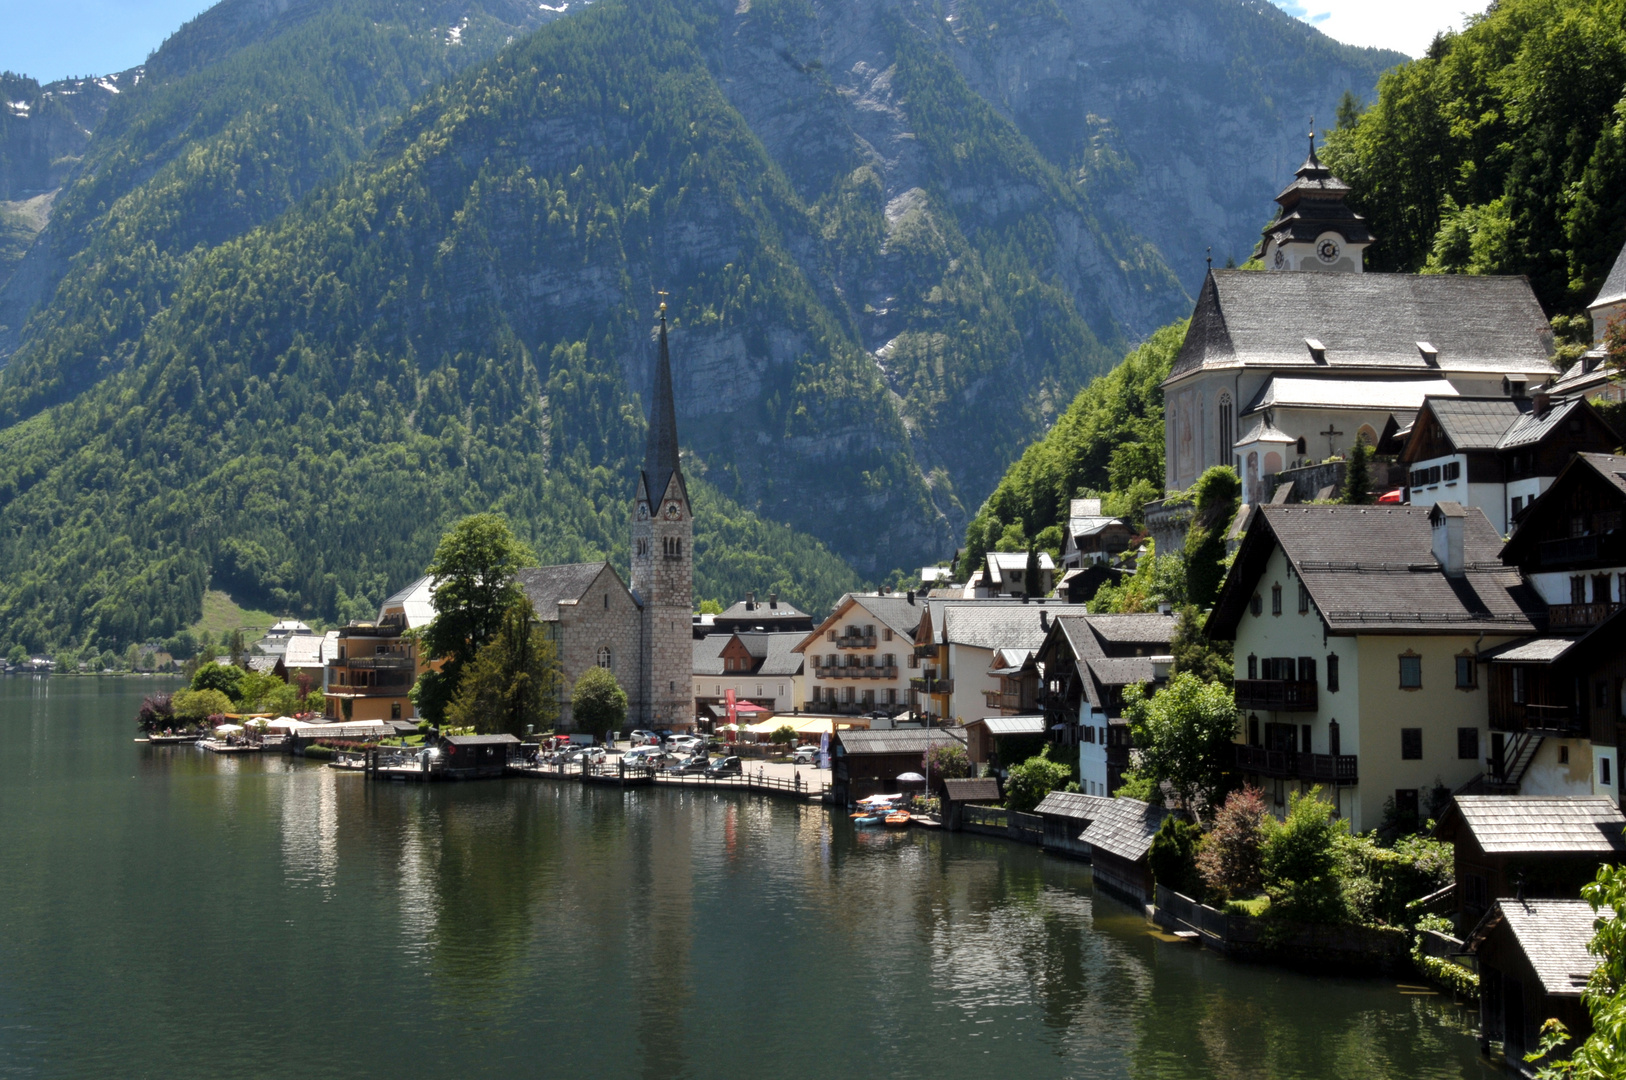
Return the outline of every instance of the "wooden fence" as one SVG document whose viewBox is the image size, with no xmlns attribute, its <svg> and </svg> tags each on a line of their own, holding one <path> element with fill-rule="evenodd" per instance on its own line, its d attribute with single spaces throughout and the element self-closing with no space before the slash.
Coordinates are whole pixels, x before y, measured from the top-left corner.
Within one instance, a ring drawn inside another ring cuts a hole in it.
<svg viewBox="0 0 1626 1080">
<path fill-rule="evenodd" d="M 959 809 L 961 830 L 997 836 L 1037 846 L 1042 845 L 1044 836 L 1044 819 L 1038 815 L 977 804 L 964 804 Z"/>
</svg>

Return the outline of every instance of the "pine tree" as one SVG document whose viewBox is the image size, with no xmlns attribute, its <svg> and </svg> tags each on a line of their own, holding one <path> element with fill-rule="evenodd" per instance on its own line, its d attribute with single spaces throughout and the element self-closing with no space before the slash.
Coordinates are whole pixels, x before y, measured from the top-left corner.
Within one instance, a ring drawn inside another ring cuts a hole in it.
<svg viewBox="0 0 1626 1080">
<path fill-rule="evenodd" d="M 1344 487 L 1339 501 L 1346 505 L 1365 505 L 1370 503 L 1371 471 L 1370 464 L 1373 450 L 1365 441 L 1358 438 L 1351 451 L 1347 465 Z"/>
<path fill-rule="evenodd" d="M 1043 595 L 1040 577 L 1041 573 L 1040 564 L 1036 547 L 1030 545 L 1028 549 L 1024 577 L 1024 596 L 1029 600 Z"/>
</svg>

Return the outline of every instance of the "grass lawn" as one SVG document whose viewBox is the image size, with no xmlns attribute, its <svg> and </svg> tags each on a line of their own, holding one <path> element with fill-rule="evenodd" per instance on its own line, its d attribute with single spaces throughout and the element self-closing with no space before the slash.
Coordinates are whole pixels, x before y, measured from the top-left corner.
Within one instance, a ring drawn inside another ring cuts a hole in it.
<svg viewBox="0 0 1626 1080">
<path fill-rule="evenodd" d="M 1242 900 L 1231 900 L 1226 906 L 1226 910 L 1255 917 L 1262 916 L 1268 910 L 1270 902 L 1268 897 L 1262 895 L 1252 899 Z"/>
<path fill-rule="evenodd" d="M 200 639 L 218 644 L 222 634 L 237 629 L 242 629 L 246 645 L 256 641 L 279 619 L 271 613 L 241 607 L 224 591 L 210 589 L 204 595 L 202 617 L 190 628 Z"/>
</svg>

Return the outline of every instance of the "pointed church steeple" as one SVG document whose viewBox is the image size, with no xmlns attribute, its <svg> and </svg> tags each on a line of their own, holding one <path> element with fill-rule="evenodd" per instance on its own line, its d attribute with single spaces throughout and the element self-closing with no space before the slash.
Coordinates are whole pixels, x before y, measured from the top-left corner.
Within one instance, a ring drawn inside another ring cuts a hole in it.
<svg viewBox="0 0 1626 1080">
<path fill-rule="evenodd" d="M 651 506 L 658 504 L 665 494 L 673 476 L 677 475 L 680 488 L 684 487 L 681 474 L 666 318 L 666 306 L 663 301 L 660 308 L 659 346 L 643 469 L 644 484 Z"/>
<path fill-rule="evenodd" d="M 1267 269 L 1362 273 L 1364 249 L 1375 240 L 1365 220 L 1345 204 L 1351 187 L 1336 177 L 1317 157 L 1312 119 L 1307 158 L 1295 173 L 1295 180 L 1275 198 L 1280 207 L 1277 218 L 1267 226 L 1253 256 L 1264 260 Z"/>
</svg>

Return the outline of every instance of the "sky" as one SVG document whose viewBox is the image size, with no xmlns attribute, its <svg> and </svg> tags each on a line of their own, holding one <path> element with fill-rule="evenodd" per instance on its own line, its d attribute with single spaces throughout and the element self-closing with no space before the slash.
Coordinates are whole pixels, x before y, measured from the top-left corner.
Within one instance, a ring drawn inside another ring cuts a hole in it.
<svg viewBox="0 0 1626 1080">
<path fill-rule="evenodd" d="M 75 75 L 108 74 L 140 64 L 174 30 L 212 4 L 212 0 L 0 0 L 0 69 L 28 74 L 44 82 Z M 1411 56 L 1421 55 L 1439 29 L 1461 26 L 1463 10 L 1483 10 L 1471 0 L 1272 0 L 1279 7 L 1341 41 L 1351 44 L 1392 48 Z"/>
</svg>

